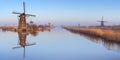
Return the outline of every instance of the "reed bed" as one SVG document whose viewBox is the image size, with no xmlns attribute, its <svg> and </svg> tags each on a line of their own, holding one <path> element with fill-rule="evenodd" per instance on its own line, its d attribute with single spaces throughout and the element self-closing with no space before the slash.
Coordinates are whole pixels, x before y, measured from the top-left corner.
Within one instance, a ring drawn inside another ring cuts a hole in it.
<svg viewBox="0 0 120 60">
<path fill-rule="evenodd" d="M 106 28 L 105 30 L 105 28 L 91 27 L 65 27 L 66 29 L 72 31 L 82 33 L 91 35 L 103 38 L 104 39 L 109 41 L 113 41 L 120 42 L 120 31 L 116 31 L 112 29 Z"/>
</svg>

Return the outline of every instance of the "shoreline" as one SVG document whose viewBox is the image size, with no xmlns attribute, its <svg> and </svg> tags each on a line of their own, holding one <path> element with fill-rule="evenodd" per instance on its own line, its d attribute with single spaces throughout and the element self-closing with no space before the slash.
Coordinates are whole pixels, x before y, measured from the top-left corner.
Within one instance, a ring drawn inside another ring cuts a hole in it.
<svg viewBox="0 0 120 60">
<path fill-rule="evenodd" d="M 74 27 L 71 26 L 67 27 L 62 27 L 69 31 L 75 32 L 88 35 L 96 37 L 99 37 L 107 41 L 111 41 L 115 42 L 120 43 L 120 32 L 118 31 L 113 30 L 115 29 L 111 29 L 107 27 L 108 28 L 104 27 L 106 28 L 94 27 Z"/>
</svg>

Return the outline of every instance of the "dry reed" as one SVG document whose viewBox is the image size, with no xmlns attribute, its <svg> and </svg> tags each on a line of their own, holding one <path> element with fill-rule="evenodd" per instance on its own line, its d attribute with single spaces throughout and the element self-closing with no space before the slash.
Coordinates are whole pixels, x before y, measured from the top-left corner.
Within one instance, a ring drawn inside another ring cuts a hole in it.
<svg viewBox="0 0 120 60">
<path fill-rule="evenodd" d="M 106 40 L 113 41 L 115 41 L 120 42 L 120 32 L 118 31 L 116 31 L 112 29 L 107 28 L 109 29 L 98 28 L 96 27 L 97 28 L 93 27 L 65 27 L 66 29 L 79 32 L 81 33 L 90 34 L 88 35 L 98 36 Z"/>
</svg>

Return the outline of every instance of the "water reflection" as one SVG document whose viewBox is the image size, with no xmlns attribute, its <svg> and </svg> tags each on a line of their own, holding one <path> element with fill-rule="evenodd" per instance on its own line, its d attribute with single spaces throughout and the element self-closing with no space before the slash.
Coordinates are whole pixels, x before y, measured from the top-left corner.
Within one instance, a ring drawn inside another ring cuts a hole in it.
<svg viewBox="0 0 120 60">
<path fill-rule="evenodd" d="M 37 34 L 37 32 L 29 32 L 31 33 L 25 32 L 18 32 L 18 38 L 19 36 L 18 45 L 20 46 L 13 47 L 13 49 L 22 48 L 24 49 L 23 52 L 23 58 L 25 58 L 25 48 L 27 46 L 31 46 L 37 44 L 35 43 L 27 43 L 26 40 L 28 34 L 32 34 L 34 36 L 38 35 Z"/>
<path fill-rule="evenodd" d="M 21 32 L 17 32 L 18 34 L 19 39 L 17 45 L 18 46 L 11 48 L 14 49 L 23 48 L 23 59 L 25 59 L 25 47 L 29 46 L 36 45 L 36 43 L 28 43 L 27 39 L 26 41 L 28 35 L 30 34 L 35 37 L 36 36 L 37 36 L 39 32 L 44 32 L 46 30 L 43 31 L 31 31 Z M 50 28 L 49 30 L 46 31 L 49 31 L 50 33 Z"/>
<path fill-rule="evenodd" d="M 113 49 L 120 51 L 120 42 L 117 42 L 105 40 L 99 37 L 91 36 L 93 35 L 84 34 L 77 32 L 73 31 L 69 31 L 75 34 L 79 34 L 78 35 L 86 37 L 87 39 L 97 43 L 101 43 L 109 50 L 115 50 Z"/>
</svg>

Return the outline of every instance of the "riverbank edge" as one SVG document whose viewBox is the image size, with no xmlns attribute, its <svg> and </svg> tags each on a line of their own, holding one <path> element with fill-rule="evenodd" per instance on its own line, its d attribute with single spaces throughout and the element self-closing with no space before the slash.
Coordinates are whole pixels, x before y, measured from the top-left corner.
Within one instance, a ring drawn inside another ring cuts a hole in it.
<svg viewBox="0 0 120 60">
<path fill-rule="evenodd" d="M 104 36 L 109 34 L 100 35 L 102 34 L 99 34 L 93 32 L 95 31 L 91 31 L 89 32 L 85 30 L 82 30 L 82 29 L 86 29 L 82 27 L 83 28 L 81 29 L 81 27 L 63 27 L 65 29 L 69 31 L 80 33 L 87 35 L 98 37 L 102 38 L 104 40 L 113 42 L 120 43 L 120 39 L 118 38 L 115 37 L 117 36 L 113 36 L 113 39 L 111 39 L 107 37 Z M 89 30 L 89 28 L 91 29 L 93 28 L 87 27 Z M 73 29 L 75 28 L 79 28 L 80 29 Z M 101 31 L 103 30 L 101 29 L 100 29 Z M 98 29 L 97 27 L 96 29 Z"/>
</svg>

